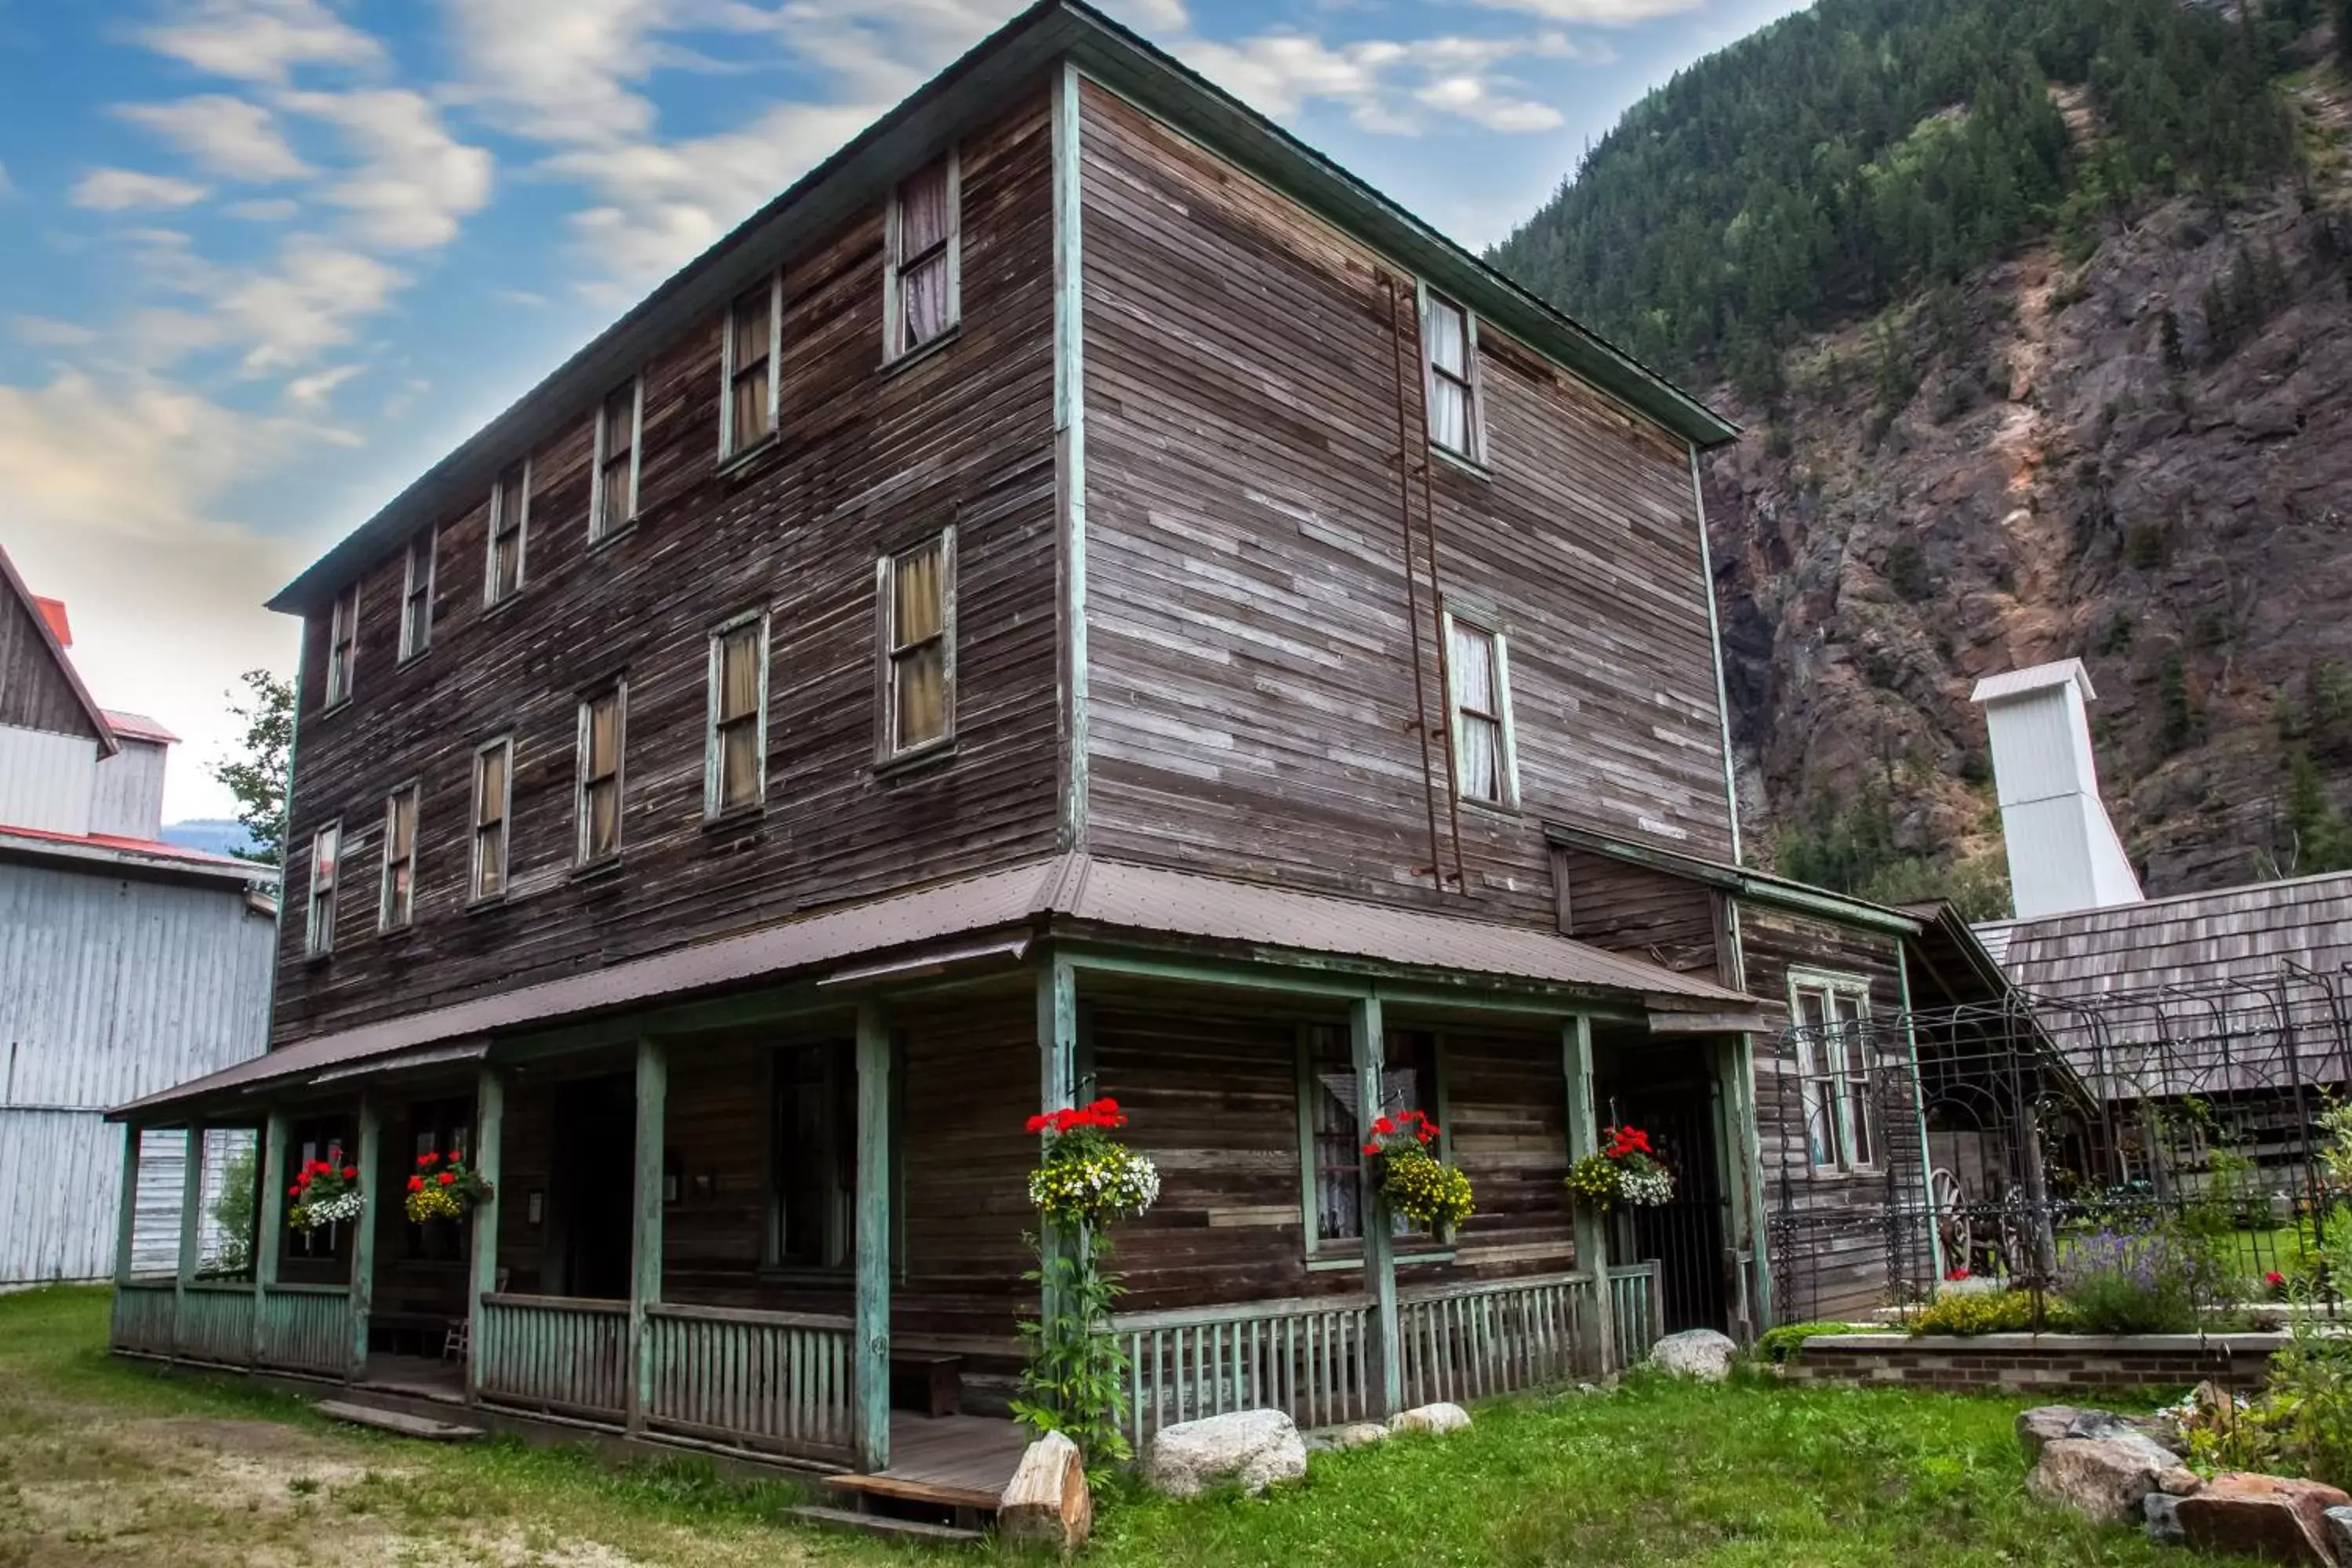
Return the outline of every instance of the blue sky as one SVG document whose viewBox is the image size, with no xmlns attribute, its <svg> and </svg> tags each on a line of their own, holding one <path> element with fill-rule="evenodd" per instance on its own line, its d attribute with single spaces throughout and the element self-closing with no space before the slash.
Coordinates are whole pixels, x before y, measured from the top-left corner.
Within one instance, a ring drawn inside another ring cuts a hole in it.
<svg viewBox="0 0 2352 1568">
<path fill-rule="evenodd" d="M 36 590 L 68 601 L 81 669 L 102 703 L 152 713 L 182 734 L 166 808 L 171 817 L 224 814 L 228 801 L 205 774 L 232 735 L 220 694 L 250 665 L 291 670 L 292 624 L 258 609 L 262 598 L 677 267 L 1020 7 L 1011 0 L 145 0 L 102 5 L 0 0 L 0 540 Z M 1412 6 L 1374 0 L 1113 0 L 1107 8 L 1470 246 L 1492 242 L 1541 201 L 1630 103 L 1676 68 L 1794 6 L 1789 0 L 1456 0 Z"/>
</svg>

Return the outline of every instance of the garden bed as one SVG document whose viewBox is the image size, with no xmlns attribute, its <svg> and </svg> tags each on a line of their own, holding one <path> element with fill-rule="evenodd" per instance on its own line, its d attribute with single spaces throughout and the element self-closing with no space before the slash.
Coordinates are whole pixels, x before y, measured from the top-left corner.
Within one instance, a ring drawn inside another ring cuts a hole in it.
<svg viewBox="0 0 2352 1568">
<path fill-rule="evenodd" d="M 1811 1336 L 1783 1370 L 1790 1381 L 1904 1386 L 1941 1390 L 2031 1394 L 2180 1386 L 2209 1381 L 2233 1390 L 2258 1390 L 2267 1380 L 2271 1357 L 2288 1343 L 2291 1336 L 2277 1332 L 2108 1335 L 2018 1332 L 1962 1336 L 1939 1335 L 1850 1334 Z"/>
</svg>

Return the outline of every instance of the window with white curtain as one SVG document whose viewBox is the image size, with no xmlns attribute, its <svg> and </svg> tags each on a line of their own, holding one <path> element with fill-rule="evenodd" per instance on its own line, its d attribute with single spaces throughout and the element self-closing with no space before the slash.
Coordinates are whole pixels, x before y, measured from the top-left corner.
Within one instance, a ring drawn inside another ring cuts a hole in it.
<svg viewBox="0 0 2352 1568">
<path fill-rule="evenodd" d="M 1869 1085 L 1869 984 L 1864 977 L 1801 972 L 1791 974 L 1790 987 L 1809 1160 L 1819 1170 L 1866 1170 L 1877 1164 L 1877 1133 Z"/>
<path fill-rule="evenodd" d="M 594 466 L 593 474 L 589 536 L 592 543 L 619 531 L 635 518 L 637 504 L 638 477 L 638 437 L 642 404 L 642 377 L 636 377 L 608 394 L 600 405 L 596 420 Z"/>
<path fill-rule="evenodd" d="M 765 712 L 768 618 L 764 613 L 755 613 L 725 625 L 710 635 L 705 813 L 709 818 L 757 805 L 764 798 Z"/>
<path fill-rule="evenodd" d="M 954 531 L 950 528 L 914 549 L 882 558 L 879 574 L 881 632 L 884 760 L 945 742 L 952 737 L 954 705 Z"/>
<path fill-rule="evenodd" d="M 314 834 L 310 865 L 305 946 L 308 956 L 323 956 L 333 952 L 335 935 L 336 897 L 341 853 L 341 826 L 340 819 L 318 829 Z"/>
<path fill-rule="evenodd" d="M 957 324 L 960 315 L 960 180 L 957 156 L 950 151 L 901 183 L 894 194 L 887 220 L 887 271 L 886 300 L 887 358 L 897 358 L 939 338 Z"/>
<path fill-rule="evenodd" d="M 325 673 L 324 704 L 331 708 L 349 700 L 354 690 L 359 586 L 356 582 L 337 595 L 331 608 L 328 661 Z"/>
<path fill-rule="evenodd" d="M 406 553 L 399 655 L 404 661 L 425 652 L 430 641 L 435 571 L 436 563 L 436 530 L 429 525 L 412 536 Z"/>
<path fill-rule="evenodd" d="M 576 812 L 578 826 L 577 860 L 585 866 L 618 854 L 620 848 L 625 699 L 625 682 L 619 682 L 582 700 L 579 712 Z"/>
<path fill-rule="evenodd" d="M 380 898 L 379 930 L 388 931 L 407 928 L 413 920 L 417 853 L 416 836 L 420 787 L 411 783 L 391 793 L 386 801 Z"/>
<path fill-rule="evenodd" d="M 504 603 L 521 588 L 523 578 L 530 489 L 530 464 L 527 458 L 502 470 L 495 482 L 491 502 L 485 583 L 485 605 L 490 606 Z"/>
<path fill-rule="evenodd" d="M 1517 805 L 1514 740 L 1510 723 L 1507 651 L 1503 635 L 1450 610 L 1445 615 L 1448 700 L 1454 755 L 1455 786 L 1460 799 L 1507 807 Z"/>
<path fill-rule="evenodd" d="M 474 761 L 470 899 L 478 901 L 502 897 L 507 889 L 509 852 L 508 821 L 510 810 L 513 742 L 510 737 L 501 737 L 477 749 Z"/>
<path fill-rule="evenodd" d="M 1424 291 L 1422 314 L 1429 438 L 1434 445 L 1475 463 L 1483 460 L 1483 424 L 1478 401 L 1477 348 L 1475 320 L 1462 306 L 1433 291 Z"/>
<path fill-rule="evenodd" d="M 729 308 L 722 340 L 721 460 L 738 456 L 767 442 L 776 432 L 779 390 L 776 368 L 781 344 L 782 275 L 779 271 L 737 297 Z"/>
</svg>

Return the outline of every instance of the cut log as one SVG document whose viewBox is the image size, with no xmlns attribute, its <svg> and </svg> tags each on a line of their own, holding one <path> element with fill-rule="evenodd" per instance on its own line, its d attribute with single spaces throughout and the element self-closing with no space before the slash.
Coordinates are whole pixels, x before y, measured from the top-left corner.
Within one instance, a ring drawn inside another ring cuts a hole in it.
<svg viewBox="0 0 2352 1568">
<path fill-rule="evenodd" d="M 1070 1439 L 1059 1433 L 1049 1433 L 1029 1447 L 998 1502 L 997 1525 L 999 1539 L 1020 1545 L 1049 1547 L 1066 1557 L 1084 1546 L 1091 1531 L 1092 1504 L 1080 1451 Z"/>
</svg>

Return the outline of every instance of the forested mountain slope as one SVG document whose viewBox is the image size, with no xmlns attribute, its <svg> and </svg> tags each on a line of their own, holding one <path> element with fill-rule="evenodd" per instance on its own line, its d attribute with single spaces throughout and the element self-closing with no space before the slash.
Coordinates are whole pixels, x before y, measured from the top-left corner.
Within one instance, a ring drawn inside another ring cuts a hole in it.
<svg viewBox="0 0 2352 1568">
<path fill-rule="evenodd" d="M 1534 289 L 1713 397 L 1751 429 L 1706 476 L 1750 838 L 1789 872 L 1891 899 L 1948 889 L 1999 913 L 2000 863 L 1981 721 L 1967 697 L 1979 676 L 2074 654 L 2089 662 L 2105 793 L 2152 893 L 2352 864 L 2342 802 L 2352 786 L 2352 189 L 2343 146 L 2352 106 L 2321 0 L 2257 0 L 2252 11 L 2145 0 L 1825 0 L 1692 68 L 1638 106 L 1495 259 Z"/>
</svg>

